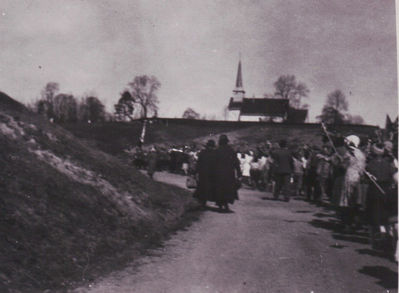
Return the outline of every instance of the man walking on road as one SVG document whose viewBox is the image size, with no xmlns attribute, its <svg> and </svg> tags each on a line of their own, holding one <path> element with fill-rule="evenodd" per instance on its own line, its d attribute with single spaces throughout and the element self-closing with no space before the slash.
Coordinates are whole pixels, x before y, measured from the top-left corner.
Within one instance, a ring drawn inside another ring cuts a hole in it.
<svg viewBox="0 0 399 293">
<path fill-rule="evenodd" d="M 283 193 L 285 201 L 289 202 L 289 191 L 288 189 L 290 181 L 290 177 L 293 171 L 293 161 L 291 152 L 287 148 L 287 144 L 285 140 L 281 140 L 279 144 L 280 148 L 274 151 L 272 155 L 274 163 L 275 188 L 274 193 L 274 198 L 278 200 L 280 193 Z"/>
</svg>

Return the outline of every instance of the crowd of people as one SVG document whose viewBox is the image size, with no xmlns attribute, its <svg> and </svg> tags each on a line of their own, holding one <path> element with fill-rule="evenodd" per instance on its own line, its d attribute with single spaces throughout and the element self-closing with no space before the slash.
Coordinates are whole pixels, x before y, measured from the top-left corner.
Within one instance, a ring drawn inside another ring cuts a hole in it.
<svg viewBox="0 0 399 293">
<path fill-rule="evenodd" d="M 214 140 L 209 140 L 201 151 L 194 146 L 160 150 L 152 147 L 148 154 L 137 152 L 135 159 L 136 165 L 142 167 L 147 164 L 148 175 L 152 177 L 157 168 L 183 174 L 196 183 L 189 187 L 195 187 L 194 196 L 205 209 L 208 201 L 215 203 L 221 211 L 229 211 L 229 204 L 233 204 L 238 197 L 238 189 L 243 185 L 250 188 L 272 193 L 274 199 L 288 202 L 293 196 L 322 205 L 326 204 L 335 209 L 341 222 L 342 232 L 352 233 L 359 229 L 368 228 L 371 244 L 375 249 L 387 235 L 391 235 L 392 239 L 397 239 L 397 169 L 397 143 L 395 139 L 360 139 L 357 135 L 341 136 L 326 132 L 319 145 L 290 145 L 283 139 L 279 143 L 267 141 L 252 148 L 243 149 L 239 146 L 230 146 L 227 135 L 221 135 L 217 146 Z"/>
</svg>

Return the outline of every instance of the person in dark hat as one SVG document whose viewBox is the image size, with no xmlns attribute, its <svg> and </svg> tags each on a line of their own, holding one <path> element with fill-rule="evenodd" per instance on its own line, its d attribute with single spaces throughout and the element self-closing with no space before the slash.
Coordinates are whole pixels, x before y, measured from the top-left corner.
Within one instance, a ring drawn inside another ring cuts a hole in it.
<svg viewBox="0 0 399 293">
<path fill-rule="evenodd" d="M 215 201 L 219 208 L 225 211 L 229 211 L 229 204 L 233 204 L 238 197 L 237 189 L 238 187 L 237 183 L 241 175 L 240 164 L 235 151 L 228 145 L 229 140 L 226 135 L 221 135 L 219 138 L 219 145 L 216 151 L 216 159 L 215 172 L 216 186 Z"/>
<path fill-rule="evenodd" d="M 214 140 L 208 140 L 204 149 L 199 153 L 196 168 L 196 174 L 198 179 L 198 183 L 197 188 L 194 193 L 194 197 L 199 201 L 204 209 L 207 201 L 215 201 L 215 196 L 216 180 L 215 175 L 216 153 L 215 149 L 216 145 Z"/>
</svg>

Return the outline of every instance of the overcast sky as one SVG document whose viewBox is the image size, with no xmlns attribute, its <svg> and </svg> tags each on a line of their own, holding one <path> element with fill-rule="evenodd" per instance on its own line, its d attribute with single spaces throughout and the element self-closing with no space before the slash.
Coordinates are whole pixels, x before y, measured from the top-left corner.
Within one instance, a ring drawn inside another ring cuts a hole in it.
<svg viewBox="0 0 399 293">
<path fill-rule="evenodd" d="M 339 88 L 347 95 L 350 113 L 362 115 L 368 124 L 383 125 L 386 114 L 396 117 L 398 109 L 395 15 L 395 0 L 253 0 L 179 0 L 108 0 L 2 0 L 0 10 L 0 89 L 20 101 L 27 102 L 36 99 L 47 81 L 59 82 L 61 91 L 79 96 L 94 92 L 112 110 L 121 92 L 136 75 L 155 75 L 163 85 L 158 94 L 160 101 L 159 116 L 180 117 L 188 106 L 203 115 L 222 117 L 223 109 L 227 104 L 235 83 L 239 53 L 242 57 L 244 88 L 249 96 L 262 97 L 264 93 L 273 93 L 273 82 L 282 74 L 293 74 L 310 88 L 310 95 L 304 102 L 310 105 L 310 121 L 319 114 L 329 92 Z"/>
</svg>

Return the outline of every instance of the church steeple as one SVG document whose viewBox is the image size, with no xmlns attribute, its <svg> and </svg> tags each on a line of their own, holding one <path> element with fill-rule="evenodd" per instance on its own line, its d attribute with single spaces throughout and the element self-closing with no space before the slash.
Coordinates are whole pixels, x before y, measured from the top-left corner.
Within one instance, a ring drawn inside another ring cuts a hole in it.
<svg viewBox="0 0 399 293">
<path fill-rule="evenodd" d="M 242 71 L 241 66 L 242 68 L 241 61 L 240 59 L 239 61 L 237 74 L 236 83 L 236 89 L 241 89 L 243 88 L 242 75 Z"/>
<path fill-rule="evenodd" d="M 244 98 L 245 92 L 243 88 L 242 69 L 241 60 L 241 56 L 239 60 L 236 82 L 235 89 L 233 90 L 234 96 L 234 100 L 236 100 Z"/>
</svg>

